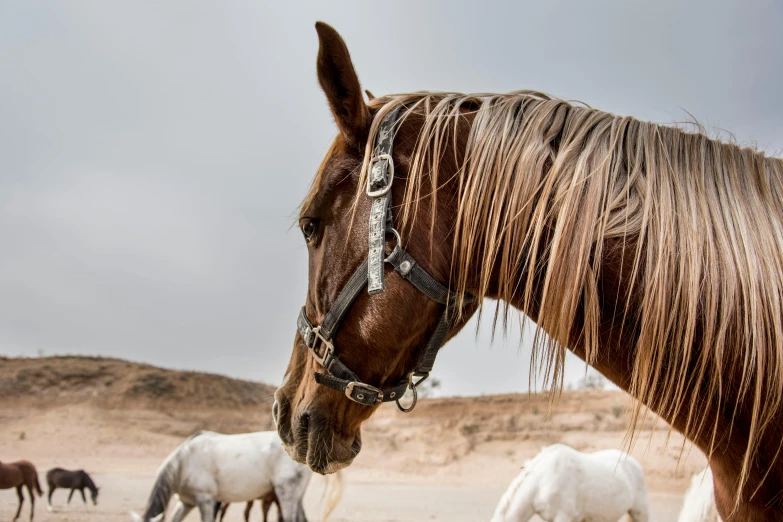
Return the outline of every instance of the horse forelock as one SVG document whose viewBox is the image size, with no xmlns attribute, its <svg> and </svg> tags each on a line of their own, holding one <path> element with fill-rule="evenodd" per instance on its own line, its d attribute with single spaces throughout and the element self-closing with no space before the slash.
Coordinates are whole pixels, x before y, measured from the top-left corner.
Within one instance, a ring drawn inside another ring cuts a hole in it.
<svg viewBox="0 0 783 522">
<path fill-rule="evenodd" d="M 452 181 L 458 185 L 450 286 L 456 291 L 504 301 L 503 325 L 510 311 L 507 303 L 518 303 L 523 311 L 536 309 L 537 328 L 531 365 L 534 372 L 543 370 L 545 384 L 561 389 L 565 351 L 576 329 L 588 363 L 596 361 L 601 320 L 603 307 L 598 281 L 603 269 L 619 260 L 603 258 L 610 240 L 624 246 L 620 262 L 628 265 L 617 328 L 629 317 L 635 320 L 633 370 L 628 391 L 637 398 L 632 417 L 632 434 L 645 404 L 666 418 L 684 417 L 686 436 L 709 436 L 715 444 L 718 422 L 703 405 L 714 403 L 736 407 L 750 396 L 750 426 L 739 485 L 745 485 L 759 443 L 783 404 L 783 161 L 752 149 L 713 140 L 704 134 L 605 113 L 532 91 L 504 94 L 413 93 L 373 99 L 371 106 L 376 113 L 369 135 L 356 201 L 362 197 L 373 143 L 384 114 L 402 104 L 401 122 L 414 115 L 423 122 L 408 168 L 404 201 L 396 201 L 395 225 L 404 228 L 416 220 L 423 193 Z M 466 149 L 452 178 L 439 180 L 438 164 L 454 144 L 467 116 L 470 125 Z M 697 402 L 687 390 L 703 390 Z M 309 199 L 323 180 L 317 175 Z M 729 386 L 736 386 L 736 397 L 727 398 Z"/>
</svg>

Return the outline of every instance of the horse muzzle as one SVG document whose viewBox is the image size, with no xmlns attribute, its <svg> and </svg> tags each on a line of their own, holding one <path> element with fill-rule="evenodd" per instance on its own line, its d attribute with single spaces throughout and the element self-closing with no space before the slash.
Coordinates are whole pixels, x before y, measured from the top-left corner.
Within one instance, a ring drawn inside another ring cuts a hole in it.
<svg viewBox="0 0 783 522">
<path fill-rule="evenodd" d="M 277 390 L 273 412 L 278 433 L 289 456 L 296 461 L 307 466 L 315 472 L 321 474 L 330 474 L 349 466 L 361 450 L 361 435 L 359 430 L 355 435 L 347 436 L 334 432 L 330 427 L 325 415 L 317 411 L 309 410 L 294 413 L 290 403 L 283 392 Z"/>
</svg>

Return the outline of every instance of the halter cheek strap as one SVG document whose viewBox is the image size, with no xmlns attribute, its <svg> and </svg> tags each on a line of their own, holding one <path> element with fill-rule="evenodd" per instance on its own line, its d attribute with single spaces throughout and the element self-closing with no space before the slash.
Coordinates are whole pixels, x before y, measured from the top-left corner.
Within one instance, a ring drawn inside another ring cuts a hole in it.
<svg viewBox="0 0 783 522">
<path fill-rule="evenodd" d="M 352 401 L 369 406 L 395 400 L 402 411 L 411 411 L 415 406 L 417 398 L 416 386 L 427 378 L 432 369 L 438 352 L 452 324 L 458 295 L 430 275 L 402 248 L 399 235 L 392 225 L 391 204 L 391 188 L 394 177 L 394 168 L 391 155 L 394 131 L 400 106 L 389 112 L 380 123 L 372 158 L 369 164 L 367 194 L 372 200 L 369 228 L 369 255 L 356 270 L 339 294 L 320 326 L 314 326 L 307 317 L 305 306 L 301 309 L 297 322 L 297 328 L 305 345 L 319 364 L 325 368 L 328 374 L 317 372 L 313 375 L 317 383 L 343 393 Z M 365 287 L 372 296 L 385 290 L 385 273 L 384 266 L 387 262 L 393 266 L 395 272 L 432 300 L 443 305 L 443 310 L 432 334 L 413 371 L 403 380 L 391 387 L 380 389 L 365 383 L 335 355 L 334 336 L 347 311 Z M 390 255 L 385 255 L 386 233 L 394 233 L 398 242 Z M 399 402 L 408 388 L 413 392 L 413 403 L 405 409 Z M 466 305 L 475 299 L 466 295 L 463 301 Z"/>
</svg>

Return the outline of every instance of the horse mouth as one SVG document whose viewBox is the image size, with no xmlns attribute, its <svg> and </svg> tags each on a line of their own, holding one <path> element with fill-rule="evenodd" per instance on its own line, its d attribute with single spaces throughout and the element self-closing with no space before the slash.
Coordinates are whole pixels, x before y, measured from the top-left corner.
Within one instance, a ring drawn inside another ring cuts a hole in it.
<svg viewBox="0 0 783 522">
<path fill-rule="evenodd" d="M 342 434 L 332 429 L 327 415 L 314 410 L 298 413 L 294 412 L 285 394 L 280 388 L 275 394 L 275 402 L 273 406 L 273 415 L 279 436 L 288 455 L 296 462 L 306 465 L 313 471 L 320 474 L 334 473 L 350 465 L 362 449 L 361 434 L 357 429 L 356 435 Z"/>
<path fill-rule="evenodd" d="M 306 465 L 314 472 L 325 475 L 337 472 L 347 467 L 351 464 L 358 453 L 360 449 L 356 449 L 353 457 L 343 460 L 336 460 L 326 456 L 320 456 L 315 452 L 310 452 L 308 448 L 309 445 L 306 440 L 302 443 L 298 443 L 294 445 L 284 444 L 284 448 L 290 457 L 295 461 L 301 464 Z"/>
<path fill-rule="evenodd" d="M 348 440 L 322 427 L 315 425 L 308 416 L 304 416 L 300 420 L 293 436 L 287 442 L 284 438 L 284 448 L 291 458 L 297 462 L 306 465 L 314 472 L 324 475 L 334 473 L 349 466 L 360 452 L 362 444 L 360 434 Z"/>
</svg>

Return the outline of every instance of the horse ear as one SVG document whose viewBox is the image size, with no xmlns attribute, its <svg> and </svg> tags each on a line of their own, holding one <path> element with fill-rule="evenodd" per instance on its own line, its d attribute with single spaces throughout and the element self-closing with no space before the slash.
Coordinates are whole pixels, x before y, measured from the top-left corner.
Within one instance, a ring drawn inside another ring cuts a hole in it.
<svg viewBox="0 0 783 522">
<path fill-rule="evenodd" d="M 371 92 L 371 91 L 367 89 L 366 88 L 365 93 L 369 101 L 371 101 L 375 99 L 375 97 Z"/>
<path fill-rule="evenodd" d="M 319 82 L 326 96 L 336 122 L 343 136 L 353 145 L 360 146 L 367 136 L 371 120 L 369 110 L 363 99 L 360 84 L 347 47 L 341 36 L 330 26 L 322 22 L 317 22 L 315 27 L 319 37 L 319 50 L 317 60 L 317 70 Z"/>
</svg>

